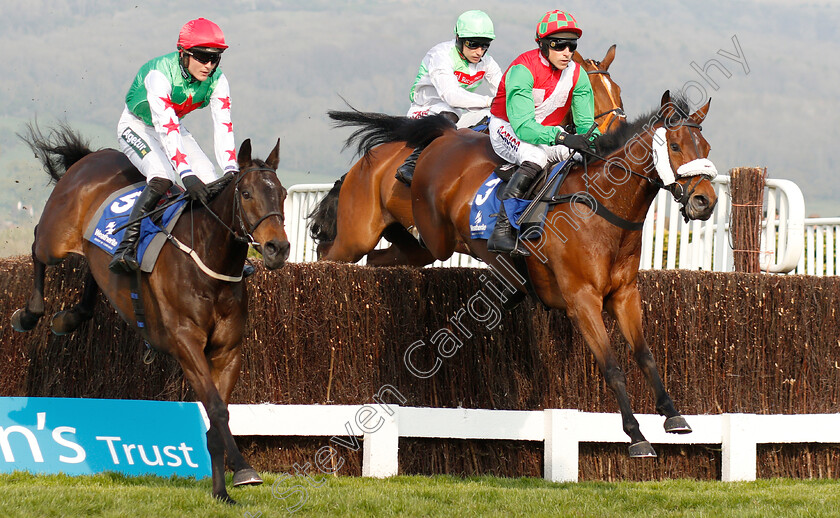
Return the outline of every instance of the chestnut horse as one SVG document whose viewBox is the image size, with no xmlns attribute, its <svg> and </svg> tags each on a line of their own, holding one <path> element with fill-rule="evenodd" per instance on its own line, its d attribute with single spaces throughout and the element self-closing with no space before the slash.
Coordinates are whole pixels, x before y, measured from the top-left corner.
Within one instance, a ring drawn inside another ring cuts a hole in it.
<svg viewBox="0 0 840 518">
<path fill-rule="evenodd" d="M 252 159 L 249 139 L 240 146 L 238 157 L 240 172 L 207 185 L 214 197 L 205 207 L 195 205 L 180 218 L 170 234 L 195 250 L 190 256 L 170 243 L 162 248 L 152 273 L 137 273 L 146 325 L 139 330 L 152 348 L 175 357 L 210 418 L 207 445 L 211 460 L 213 496 L 232 503 L 225 486 L 225 453 L 234 470 L 233 486 L 263 482 L 241 454 L 229 429 L 227 403 L 240 373 L 241 347 L 247 314 L 247 290 L 241 276 L 250 243 L 262 253 L 267 269 L 283 267 L 291 249 L 284 228 L 283 204 L 286 193 L 276 174 L 279 142 L 266 161 Z M 97 209 L 114 191 L 145 180 L 122 152 L 108 148 L 93 153 L 79 137 L 65 126 L 47 139 L 31 126 L 27 140 L 56 184 L 36 228 L 33 248 L 34 290 L 25 307 L 14 313 L 11 324 L 18 331 L 32 330 L 45 312 L 44 297 L 45 266 L 59 264 L 68 254 L 84 255 L 90 267 L 80 304 L 55 315 L 50 326 L 55 334 L 67 334 L 91 318 L 100 288 L 123 319 L 135 327 L 138 320 L 130 296 L 132 275 L 115 274 L 108 269 L 110 255 L 82 237 Z"/>
<path fill-rule="evenodd" d="M 319 259 L 355 263 L 367 254 L 367 264 L 385 266 L 402 265 L 425 266 L 435 260 L 407 229 L 413 226 L 408 186 L 394 179 L 396 170 L 413 150 L 400 141 L 372 147 L 330 191 L 311 214 L 310 230 L 313 238 L 318 242 Z M 610 77 L 609 68 L 614 59 L 616 46 L 612 45 L 601 62 L 584 58 L 576 51 L 572 57 L 589 75 L 595 99 L 595 119 L 603 133 L 624 116 L 620 87 Z M 383 236 L 393 244 L 388 249 L 378 250 L 373 249 Z"/>
<path fill-rule="evenodd" d="M 700 125 L 708 111 L 709 103 L 690 115 L 685 99 L 673 99 L 666 91 L 659 109 L 630 124 L 624 122 L 597 140 L 597 160 L 575 165 L 553 201 L 557 203 L 547 213 L 541 235 L 531 234 L 537 241 L 525 241 L 532 254 L 524 259 L 533 292 L 546 307 L 563 309 L 584 337 L 620 407 L 624 430 L 631 440 L 630 455 L 634 457 L 655 456 L 655 452 L 641 432 L 627 396 L 625 377 L 612 351 L 602 313 L 604 309 L 615 318 L 654 394 L 656 411 L 665 417 L 664 428 L 669 433 L 687 433 L 692 430 L 676 409 L 661 380 L 643 332 L 641 304 L 637 281 L 642 245 L 642 223 L 659 188 L 667 188 L 682 205 L 686 218 L 708 220 L 718 199 L 710 180 L 716 172 L 707 158 L 710 147 L 702 135 Z M 436 117 L 438 124 L 426 134 L 417 133 L 407 145 L 432 140 L 418 160 L 411 189 L 414 222 L 434 259 L 445 260 L 461 245 L 492 266 L 517 289 L 523 289 L 526 280 L 511 273 L 505 258 L 487 251 L 486 240 L 472 240 L 470 229 L 471 202 L 498 162 L 486 135 L 456 129 L 444 118 Z M 409 133 L 414 122 L 405 118 L 386 121 L 354 112 L 345 115 L 382 142 Z M 658 152 L 659 170 L 667 169 L 660 179 L 653 155 Z M 657 146 L 651 145 L 656 134 Z"/>
</svg>

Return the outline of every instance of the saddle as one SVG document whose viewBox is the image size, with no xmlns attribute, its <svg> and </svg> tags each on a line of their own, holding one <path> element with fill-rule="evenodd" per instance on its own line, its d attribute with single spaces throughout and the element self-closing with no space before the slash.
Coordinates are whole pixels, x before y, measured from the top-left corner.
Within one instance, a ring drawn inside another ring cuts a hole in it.
<svg viewBox="0 0 840 518">
<path fill-rule="evenodd" d="M 112 255 L 121 242 L 131 210 L 139 194 L 146 187 L 146 182 L 139 182 L 115 191 L 99 206 L 84 233 L 84 238 L 108 253 Z M 141 224 L 140 237 L 138 242 L 137 255 L 141 265 L 141 271 L 148 273 L 152 271 L 157 258 L 166 240 L 166 233 L 171 232 L 186 206 L 186 200 L 184 199 L 170 205 L 154 216 L 143 220 Z M 179 187 L 177 192 L 169 190 L 176 197 L 181 192 Z M 169 198 L 165 196 L 161 199 L 166 203 Z"/>
</svg>

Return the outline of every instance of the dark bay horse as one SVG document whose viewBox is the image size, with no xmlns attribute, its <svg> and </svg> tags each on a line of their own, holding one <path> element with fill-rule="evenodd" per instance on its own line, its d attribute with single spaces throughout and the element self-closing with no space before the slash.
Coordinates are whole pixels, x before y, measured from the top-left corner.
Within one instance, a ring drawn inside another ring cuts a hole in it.
<svg viewBox="0 0 840 518">
<path fill-rule="evenodd" d="M 319 259 L 355 263 L 367 254 L 367 264 L 385 266 L 402 265 L 425 266 L 435 260 L 407 229 L 414 225 L 408 187 L 394 178 L 396 170 L 413 150 L 402 142 L 391 142 L 371 147 L 335 185 L 310 215 L 310 232 L 318 244 Z M 603 133 L 624 115 L 620 88 L 610 77 L 609 68 L 614 59 L 616 46 L 612 44 L 602 61 L 585 59 L 576 51 L 572 57 L 589 75 L 595 99 L 595 117 Z M 373 250 L 383 235 L 393 245 L 384 250 Z"/>
<path fill-rule="evenodd" d="M 251 145 L 248 139 L 240 147 L 238 160 L 241 172 L 227 176 L 208 185 L 215 197 L 205 206 L 186 211 L 171 232 L 176 239 L 193 248 L 195 255 L 211 273 L 205 273 L 198 262 L 169 242 L 162 249 L 152 274 L 139 274 L 141 299 L 145 313 L 145 338 L 154 349 L 175 356 L 210 418 L 207 443 L 211 460 L 213 496 L 232 503 L 225 486 L 225 454 L 234 471 L 233 486 L 263 482 L 241 454 L 229 429 L 227 403 L 240 373 L 241 346 L 247 314 L 247 289 L 241 275 L 250 242 L 262 253 L 267 269 L 283 267 L 291 249 L 284 228 L 283 204 L 286 193 L 276 174 L 279 142 L 266 161 L 251 158 Z M 124 320 L 137 327 L 130 295 L 130 275 L 112 273 L 108 268 L 110 255 L 82 237 L 97 209 L 109 195 L 122 188 L 145 180 L 124 154 L 111 148 L 94 152 L 66 126 L 46 138 L 32 127 L 26 139 L 56 183 L 36 228 L 33 248 L 34 290 L 25 307 L 12 315 L 12 326 L 18 331 L 32 330 L 45 312 L 44 297 L 45 266 L 59 264 L 68 254 L 84 255 L 90 267 L 81 301 L 70 310 L 57 313 L 50 326 L 57 335 L 71 332 L 92 316 L 99 288 Z"/>
<path fill-rule="evenodd" d="M 631 439 L 630 455 L 634 457 L 655 456 L 655 452 L 641 432 L 627 396 L 625 377 L 612 351 L 602 313 L 604 309 L 615 318 L 654 394 L 657 412 L 666 417 L 664 424 L 666 432 L 687 433 L 692 430 L 676 409 L 663 384 L 643 333 L 641 304 L 637 281 L 642 243 L 641 225 L 659 188 L 667 188 L 682 205 L 686 218 L 708 220 L 718 199 L 710 180 L 715 174 L 714 166 L 706 158 L 711 147 L 701 134 L 701 124 L 709 109 L 708 103 L 691 115 L 685 99 L 672 99 L 666 91 L 659 109 L 629 124 L 623 122 L 597 141 L 599 159 L 574 166 L 558 194 L 572 203 L 559 203 L 548 211 L 541 236 L 526 242 L 531 254 L 525 260 L 530 283 L 536 296 L 546 307 L 563 309 L 584 337 L 620 407 L 624 430 Z M 418 134 L 407 145 L 434 138 L 418 160 L 411 189 L 414 222 L 434 259 L 447 259 L 460 244 L 492 266 L 517 289 L 523 289 L 524 277 L 517 278 L 501 262 L 507 259 L 487 251 L 486 240 L 472 240 L 469 226 L 472 200 L 498 162 L 486 136 L 457 130 L 444 118 L 435 118 L 439 123 L 428 135 Z M 383 121 L 380 116 L 356 123 L 381 140 L 397 139 L 398 135 L 410 134 L 411 119 Z M 652 155 L 656 148 L 661 166 L 678 173 L 666 182 L 667 172 L 660 178 Z M 356 112 L 347 117 L 361 117 Z"/>
</svg>

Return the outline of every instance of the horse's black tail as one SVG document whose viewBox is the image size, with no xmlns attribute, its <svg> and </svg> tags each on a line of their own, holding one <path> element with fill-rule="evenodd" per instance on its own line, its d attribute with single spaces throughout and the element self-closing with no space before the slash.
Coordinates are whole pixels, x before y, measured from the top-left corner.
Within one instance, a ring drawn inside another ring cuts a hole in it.
<svg viewBox="0 0 840 518">
<path fill-rule="evenodd" d="M 334 241 L 337 234 L 337 220 L 339 193 L 346 176 L 346 173 L 338 180 L 324 198 L 323 197 L 307 218 L 311 220 L 309 224 L 309 231 L 312 238 L 318 243 L 326 243 Z"/>
<path fill-rule="evenodd" d="M 56 183 L 71 166 L 85 156 L 93 152 L 90 148 L 90 143 L 73 130 L 65 123 L 61 123 L 58 128 L 53 128 L 47 136 L 42 133 L 36 122 L 27 124 L 23 135 L 17 134 L 31 149 L 42 164 L 44 169 L 51 178 L 50 183 Z"/>
<path fill-rule="evenodd" d="M 442 115 L 432 115 L 418 119 L 388 115 L 379 113 L 363 112 L 353 109 L 353 111 L 328 111 L 328 116 L 335 121 L 335 127 L 360 126 L 346 141 L 344 147 L 350 147 L 355 142 L 357 146 L 356 150 L 359 155 L 365 155 L 374 147 L 381 144 L 392 142 L 406 142 L 409 147 L 424 147 L 447 131 L 456 129 L 455 124 Z"/>
</svg>

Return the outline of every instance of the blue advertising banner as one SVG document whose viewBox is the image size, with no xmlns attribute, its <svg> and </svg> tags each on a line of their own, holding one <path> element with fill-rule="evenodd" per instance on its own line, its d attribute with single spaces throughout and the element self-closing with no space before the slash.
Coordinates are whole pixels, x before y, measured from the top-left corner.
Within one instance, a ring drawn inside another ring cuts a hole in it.
<svg viewBox="0 0 840 518">
<path fill-rule="evenodd" d="M 209 455 L 206 446 L 206 425 L 198 403 L 95 399 L 2 397 L 0 401 L 0 472 L 27 471 L 34 473 L 61 473 L 76 475 L 113 471 L 131 475 L 153 474 L 166 477 L 172 475 L 201 478 L 211 476 Z"/>
</svg>

